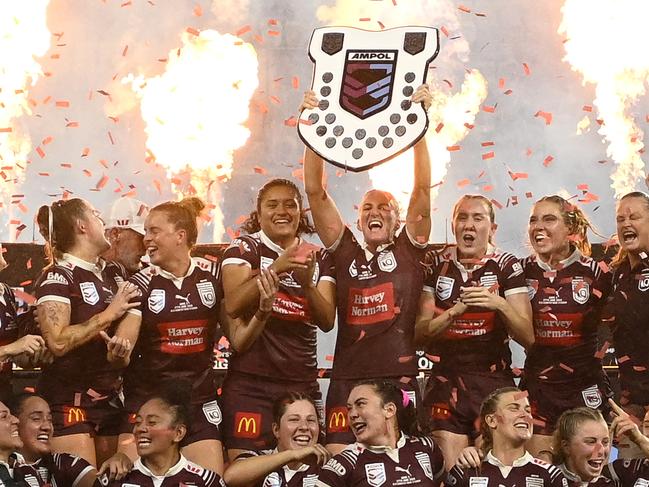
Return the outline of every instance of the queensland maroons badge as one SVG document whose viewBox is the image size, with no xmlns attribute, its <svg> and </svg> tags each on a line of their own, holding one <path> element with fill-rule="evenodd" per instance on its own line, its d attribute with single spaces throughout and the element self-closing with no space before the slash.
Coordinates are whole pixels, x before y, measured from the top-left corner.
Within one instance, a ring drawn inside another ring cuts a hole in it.
<svg viewBox="0 0 649 487">
<path fill-rule="evenodd" d="M 388 160 L 411 147 L 427 132 L 428 120 L 426 112 L 421 104 L 413 104 L 410 99 L 417 87 L 425 82 L 429 64 L 439 52 L 438 31 L 433 27 L 397 27 L 377 32 L 345 27 L 328 27 L 316 29 L 312 35 L 309 47 L 309 56 L 315 64 L 312 88 L 320 100 L 319 108 L 303 112 L 298 132 L 303 141 L 315 152 L 332 164 L 353 171 L 363 171 Z"/>
</svg>

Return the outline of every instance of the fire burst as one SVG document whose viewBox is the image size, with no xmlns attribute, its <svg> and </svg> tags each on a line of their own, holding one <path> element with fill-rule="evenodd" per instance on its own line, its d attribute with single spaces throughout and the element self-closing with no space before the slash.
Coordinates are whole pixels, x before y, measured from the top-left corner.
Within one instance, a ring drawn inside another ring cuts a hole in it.
<svg viewBox="0 0 649 487">
<path fill-rule="evenodd" d="M 258 85 L 258 61 L 254 48 L 237 37 L 207 29 L 199 34 L 187 32 L 182 34 L 182 47 L 169 52 L 166 70 L 162 75 L 147 79 L 130 76 L 122 81 L 131 83 L 133 89 L 141 99 L 140 107 L 147 137 L 147 148 L 157 162 L 165 166 L 178 193 L 198 195 L 215 207 L 213 238 L 219 242 L 224 235 L 223 216 L 219 208 L 221 197 L 220 186 L 231 177 L 234 150 L 244 145 L 251 132 L 244 126 L 249 114 L 249 101 Z M 183 184 L 184 176 L 189 176 L 188 184 Z"/>
<path fill-rule="evenodd" d="M 649 3 L 644 0 L 567 0 L 562 9 L 563 19 L 558 32 L 567 36 L 565 44 L 566 55 L 563 59 L 570 63 L 573 70 L 580 72 L 583 76 L 583 81 L 595 84 L 596 94 L 594 104 L 598 109 L 600 119 L 604 121 L 598 132 L 608 141 L 607 155 L 618 165 L 611 176 L 616 198 L 633 190 L 639 178 L 644 177 L 644 163 L 641 158 L 643 133 L 627 110 L 646 92 L 645 82 L 649 73 L 649 54 L 642 46 L 645 41 L 643 35 L 649 10 Z"/>
<path fill-rule="evenodd" d="M 465 137 L 474 121 L 480 106 L 487 95 L 487 82 L 478 70 L 472 70 L 466 74 L 461 90 L 452 96 L 437 90 L 431 90 L 433 95 L 433 102 L 429 111 L 429 129 L 426 135 L 432 166 L 432 179 L 433 183 L 441 182 L 446 174 L 450 156 L 448 148 L 455 145 Z M 411 190 L 414 183 L 413 162 L 413 151 L 407 151 L 391 161 L 370 170 L 370 178 L 374 187 L 391 192 L 399 202 L 401 208 L 407 208 Z M 440 185 L 435 184 L 431 190 L 431 199 L 435 199 Z"/>
<path fill-rule="evenodd" d="M 34 57 L 44 56 L 50 46 L 50 33 L 46 24 L 46 12 L 49 0 L 35 0 L 26 2 L 20 1 L 0 2 L 0 51 L 3 55 L 0 59 L 0 166 L 2 166 L 0 173 L 0 206 L 6 205 L 11 199 L 17 186 L 23 181 L 28 155 L 32 147 L 30 138 L 20 125 L 20 117 L 32 114 L 28 102 L 28 89 L 35 84 L 42 72 L 41 67 Z M 15 232 L 11 231 L 11 238 L 15 238 Z"/>
</svg>

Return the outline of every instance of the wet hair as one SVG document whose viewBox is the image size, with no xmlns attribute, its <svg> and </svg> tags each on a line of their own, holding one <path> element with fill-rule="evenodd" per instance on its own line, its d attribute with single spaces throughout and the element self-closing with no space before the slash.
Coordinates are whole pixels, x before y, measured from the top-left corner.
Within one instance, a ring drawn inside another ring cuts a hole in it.
<svg viewBox="0 0 649 487">
<path fill-rule="evenodd" d="M 554 463 L 559 464 L 566 463 L 567 458 L 563 449 L 563 442 L 570 442 L 577 433 L 582 424 L 588 421 L 602 422 L 606 423 L 600 411 L 586 407 L 580 407 L 578 408 L 570 409 L 563 412 L 557 421 L 556 429 L 553 435 L 553 447 Z"/>
<path fill-rule="evenodd" d="M 247 234 L 252 234 L 261 231 L 261 224 L 259 219 L 259 215 L 261 211 L 261 204 L 264 198 L 271 189 L 277 187 L 286 187 L 294 191 L 297 200 L 300 212 L 300 219 L 297 230 L 297 235 L 306 234 L 311 234 L 315 233 L 315 228 L 311 225 L 304 209 L 303 198 L 299 189 L 295 183 L 287 179 L 279 178 L 275 178 L 266 182 L 258 191 L 256 201 L 256 209 L 251 212 L 240 228 Z"/>
<path fill-rule="evenodd" d="M 453 208 L 452 215 L 452 222 L 454 222 L 457 215 L 459 211 L 460 206 L 466 201 L 477 200 L 482 202 L 487 207 L 488 211 L 489 218 L 492 224 L 495 224 L 495 212 L 493 203 L 486 197 L 482 195 L 474 194 L 467 194 L 460 197 L 455 204 Z M 489 239 L 489 243 L 493 245 L 492 237 L 490 235 Z"/>
<path fill-rule="evenodd" d="M 290 405 L 299 401 L 308 401 L 313 406 L 319 421 L 318 409 L 312 397 L 304 392 L 296 392 L 290 391 L 281 395 L 273 402 L 272 409 L 273 422 L 278 425 L 279 425 L 283 416 Z"/>
<path fill-rule="evenodd" d="M 27 400 L 34 398 L 39 398 L 47 402 L 45 398 L 38 394 L 34 392 L 28 392 L 24 391 L 14 395 L 2 401 L 9 409 L 14 416 L 18 417 L 21 413 Z"/>
<path fill-rule="evenodd" d="M 419 423 L 414 403 L 409 397 L 406 392 L 398 387 L 393 383 L 387 380 L 375 379 L 358 381 L 353 387 L 365 386 L 363 385 L 371 386 L 381 399 L 382 405 L 390 403 L 395 404 L 397 411 L 397 428 L 402 431 L 407 435 L 412 436 L 422 435 L 427 433 Z"/>
<path fill-rule="evenodd" d="M 558 195 L 549 195 L 541 198 L 535 204 L 546 202 L 550 202 L 557 205 L 564 223 L 568 228 L 570 233 L 574 238 L 569 245 L 576 247 L 584 256 L 591 256 L 591 246 L 588 240 L 587 233 L 589 229 L 594 232 L 592 225 L 582 210 L 577 206 Z"/>
<path fill-rule="evenodd" d="M 53 257 L 60 258 L 62 254 L 67 252 L 76 244 L 76 220 L 85 218 L 88 209 L 88 205 L 86 201 L 80 198 L 74 198 L 66 200 L 58 200 L 49 205 L 44 205 L 39 208 L 36 219 L 40 233 L 48 243 L 52 255 L 48 255 L 49 260 Z"/>
<path fill-rule="evenodd" d="M 501 396 L 508 393 L 524 393 L 516 387 L 510 386 L 494 390 L 482 402 L 480 410 L 480 433 L 482 437 L 482 442 L 480 446 L 481 451 L 485 456 L 493 447 L 493 433 L 486 421 L 486 416 L 496 413 Z"/>
<path fill-rule="evenodd" d="M 184 425 L 189 432 L 191 424 L 190 404 L 192 387 L 190 383 L 182 380 L 176 383 L 168 385 L 159 392 L 150 397 L 148 401 L 157 400 L 163 403 L 171 412 L 173 417 L 172 424 L 174 427 Z"/>
<path fill-rule="evenodd" d="M 645 207 L 649 213 L 649 194 L 639 191 L 633 191 L 626 194 L 619 200 L 618 204 L 624 200 L 630 198 L 638 198 L 642 199 Z M 626 260 L 628 256 L 626 250 L 623 249 L 621 244 L 618 251 L 612 260 L 611 265 L 613 267 L 618 267 Z"/>
<path fill-rule="evenodd" d="M 190 248 L 195 245 L 198 237 L 198 228 L 196 220 L 206 206 L 204 202 L 198 197 L 188 197 L 178 201 L 169 201 L 158 205 L 151 209 L 151 213 L 156 212 L 165 212 L 168 221 L 173 224 L 176 230 L 185 230 L 187 237 L 187 243 Z"/>
</svg>

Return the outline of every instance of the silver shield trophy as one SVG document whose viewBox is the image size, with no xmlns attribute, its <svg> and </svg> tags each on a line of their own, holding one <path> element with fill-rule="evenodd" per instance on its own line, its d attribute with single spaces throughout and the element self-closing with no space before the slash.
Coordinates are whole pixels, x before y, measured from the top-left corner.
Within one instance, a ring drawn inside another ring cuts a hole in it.
<svg viewBox="0 0 649 487">
<path fill-rule="evenodd" d="M 378 32 L 346 27 L 327 27 L 314 30 L 309 45 L 309 55 L 314 64 L 313 89 L 320 100 L 319 107 L 301 114 L 301 121 L 298 125 L 299 136 L 313 151 L 332 164 L 356 172 L 363 171 L 390 159 L 411 147 L 425 134 L 428 127 L 428 117 L 422 105 L 410 103 L 410 98 L 418 86 L 425 82 L 429 64 L 439 53 L 438 29 L 430 27 L 401 27 Z"/>
</svg>

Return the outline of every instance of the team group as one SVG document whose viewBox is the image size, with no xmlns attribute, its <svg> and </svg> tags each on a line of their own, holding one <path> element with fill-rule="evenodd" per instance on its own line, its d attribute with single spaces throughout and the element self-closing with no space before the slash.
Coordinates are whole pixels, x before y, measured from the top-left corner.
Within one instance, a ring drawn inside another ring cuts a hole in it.
<svg viewBox="0 0 649 487">
<path fill-rule="evenodd" d="M 36 283 L 36 307 L 18 318 L 12 289 L 4 285 L 0 303 L 2 378 L 0 413 L 0 481 L 7 485 L 196 485 L 263 486 L 424 485 L 523 485 L 533 487 L 586 484 L 649 485 L 649 440 L 639 425 L 649 429 L 649 308 L 645 294 L 649 288 L 649 196 L 641 192 L 628 193 L 616 205 L 619 252 L 610 265 L 590 258 L 589 221 L 577 205 L 557 195 L 543 197 L 532 206 L 528 227 L 532 255 L 522 259 L 495 247 L 496 215 L 491 200 L 479 195 L 462 196 L 451 211 L 455 245 L 439 250 L 429 247 L 431 166 L 425 138 L 414 145 L 414 186 L 404 215 L 391 193 L 369 190 L 359 205 L 357 227 L 364 239 L 357 241 L 324 187 L 324 161 L 307 147 L 303 166 L 308 215 L 299 189 L 291 180 L 271 179 L 259 191 L 255 207 L 219 262 L 190 256 L 204 204 L 194 197 L 149 208 L 133 199 L 121 199 L 113 206 L 108 227 L 90 203 L 74 197 L 39 208 L 37 221 L 52 259 Z M 331 331 L 337 321 L 337 339 L 325 409 L 317 382 L 316 330 Z M 597 343 L 600 324 L 608 326 L 616 353 L 621 391 L 616 399 L 600 361 L 608 345 Z M 11 362 L 43 368 L 36 391 L 11 394 Z M 233 350 L 222 392 L 217 393 L 213 351 L 218 328 L 227 336 Z M 416 349 L 423 349 L 435 365 L 423 391 L 418 387 Z M 636 447 L 638 458 L 607 462 L 613 440 Z M 517 341 L 527 352 L 524 372 L 512 368 L 509 340 Z M 424 84 L 411 99 L 429 107 L 431 94 Z M 314 92 L 306 92 L 301 109 L 318 107 Z M 306 243 L 302 235 L 316 233 L 325 249 Z"/>
</svg>

